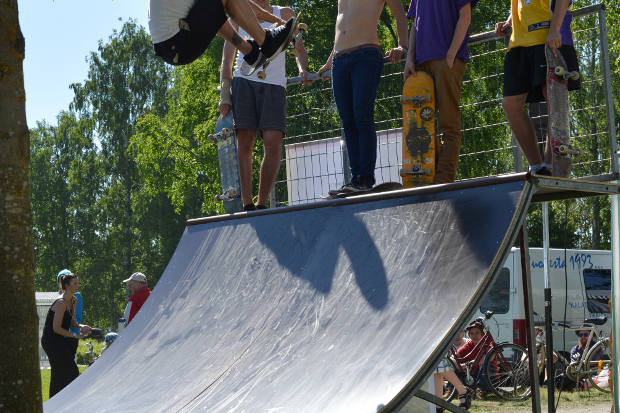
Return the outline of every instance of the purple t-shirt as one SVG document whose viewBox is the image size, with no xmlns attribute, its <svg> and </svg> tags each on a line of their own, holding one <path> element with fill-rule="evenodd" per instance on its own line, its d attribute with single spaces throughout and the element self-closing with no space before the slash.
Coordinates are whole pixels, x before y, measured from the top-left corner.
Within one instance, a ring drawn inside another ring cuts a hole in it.
<svg viewBox="0 0 620 413">
<path fill-rule="evenodd" d="M 567 11 L 564 18 L 561 26 L 560 31 L 562 38 L 562 45 L 574 46 L 574 43 L 572 34 L 571 25 L 573 17 L 569 10 Z M 555 9 L 555 0 L 551 0 L 551 10 L 554 11 Z M 569 2 L 569 7 L 572 5 L 573 1 L 571 0 Z"/>
<path fill-rule="evenodd" d="M 415 18 L 414 24 L 416 32 L 415 53 L 415 64 L 420 64 L 431 60 L 444 59 L 450 46 L 459 16 L 460 9 L 470 2 L 472 8 L 479 0 L 412 0 L 407 15 L 410 19 Z M 467 42 L 469 35 L 469 28 L 467 34 L 456 56 L 465 62 L 469 62 L 469 52 L 467 46 Z"/>
</svg>

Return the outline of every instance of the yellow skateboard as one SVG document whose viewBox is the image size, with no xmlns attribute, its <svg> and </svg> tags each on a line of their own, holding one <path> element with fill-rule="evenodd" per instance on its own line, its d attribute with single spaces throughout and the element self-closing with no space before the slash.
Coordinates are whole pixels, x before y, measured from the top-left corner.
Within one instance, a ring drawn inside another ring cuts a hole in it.
<svg viewBox="0 0 620 413">
<path fill-rule="evenodd" d="M 435 176 L 435 156 L 437 146 L 435 128 L 435 100 L 434 83 L 432 77 L 426 72 L 418 71 L 415 76 L 408 77 L 404 84 L 401 98 L 403 115 L 402 147 L 402 168 L 400 172 L 404 188 L 408 188 L 432 184 Z"/>
</svg>

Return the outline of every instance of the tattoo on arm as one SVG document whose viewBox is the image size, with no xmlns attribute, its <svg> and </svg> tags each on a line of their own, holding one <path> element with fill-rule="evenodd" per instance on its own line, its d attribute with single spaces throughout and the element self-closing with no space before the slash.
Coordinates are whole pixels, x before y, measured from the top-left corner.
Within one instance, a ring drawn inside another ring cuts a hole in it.
<svg viewBox="0 0 620 413">
<path fill-rule="evenodd" d="M 231 41 L 236 47 L 240 46 L 243 42 L 243 38 L 240 37 L 238 33 L 235 32 L 232 37 Z"/>
</svg>

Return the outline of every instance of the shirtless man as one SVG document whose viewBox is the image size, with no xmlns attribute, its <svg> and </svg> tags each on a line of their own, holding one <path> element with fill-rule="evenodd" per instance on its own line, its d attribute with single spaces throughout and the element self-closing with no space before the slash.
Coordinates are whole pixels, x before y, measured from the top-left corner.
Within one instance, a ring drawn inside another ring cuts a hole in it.
<svg viewBox="0 0 620 413">
<path fill-rule="evenodd" d="M 347 183 L 339 190 L 345 192 L 355 192 L 372 188 L 375 183 L 374 170 L 375 170 L 377 141 L 374 120 L 374 104 L 384 62 L 376 28 L 383 8 L 386 2 L 396 20 L 399 47 L 389 50 L 385 55 L 393 62 L 400 61 L 408 49 L 408 27 L 402 3 L 398 0 L 339 0 L 336 24 L 334 47 L 326 63 L 318 72 L 319 76 L 324 72 L 332 68 L 332 84 L 334 96 L 344 132 L 352 176 L 351 182 Z"/>
<path fill-rule="evenodd" d="M 217 34 L 227 40 L 244 53 L 245 57 L 242 69 L 244 74 L 248 75 L 252 73 L 268 58 L 279 53 L 286 47 L 288 36 L 293 27 L 293 20 L 289 20 L 286 24 L 266 30 L 262 28 L 257 19 L 283 24 L 282 20 L 274 16 L 255 4 L 254 0 L 149 0 L 149 27 L 156 54 L 169 64 L 176 65 L 188 64 L 200 57 Z M 226 11 L 236 23 L 248 31 L 254 40 L 249 41 L 242 38 L 227 19 Z"/>
</svg>

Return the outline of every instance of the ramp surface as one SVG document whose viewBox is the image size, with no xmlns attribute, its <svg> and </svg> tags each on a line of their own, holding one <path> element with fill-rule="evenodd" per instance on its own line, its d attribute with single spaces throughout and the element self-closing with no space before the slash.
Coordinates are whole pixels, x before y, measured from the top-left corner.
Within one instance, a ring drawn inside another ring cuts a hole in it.
<svg viewBox="0 0 620 413">
<path fill-rule="evenodd" d="M 242 214 L 229 218 L 205 219 L 202 224 L 188 225 L 167 268 L 146 304 L 116 342 L 82 376 L 44 405 L 46 412 L 68 411 L 147 412 L 369 412 L 394 410 L 419 386 L 446 349 L 459 327 L 466 323 L 503 262 L 532 197 L 528 181 L 506 179 L 490 185 L 452 185 L 448 192 L 408 191 L 319 203 L 306 208 L 284 208 L 265 214 Z"/>
</svg>

